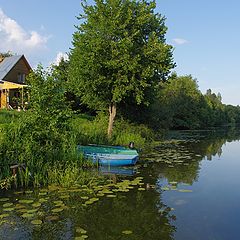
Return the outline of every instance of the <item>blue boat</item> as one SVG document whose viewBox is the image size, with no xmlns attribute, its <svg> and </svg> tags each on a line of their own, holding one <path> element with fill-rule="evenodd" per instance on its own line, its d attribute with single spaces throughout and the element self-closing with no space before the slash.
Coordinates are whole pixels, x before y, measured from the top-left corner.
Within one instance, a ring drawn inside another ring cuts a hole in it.
<svg viewBox="0 0 240 240">
<path fill-rule="evenodd" d="M 85 146 L 79 145 L 78 150 L 83 153 L 84 156 L 89 159 L 95 163 L 100 165 L 121 166 L 126 166 L 135 165 L 138 160 L 139 156 L 137 151 L 134 149 L 130 149 L 125 147 L 117 146 L 92 145 Z"/>
</svg>

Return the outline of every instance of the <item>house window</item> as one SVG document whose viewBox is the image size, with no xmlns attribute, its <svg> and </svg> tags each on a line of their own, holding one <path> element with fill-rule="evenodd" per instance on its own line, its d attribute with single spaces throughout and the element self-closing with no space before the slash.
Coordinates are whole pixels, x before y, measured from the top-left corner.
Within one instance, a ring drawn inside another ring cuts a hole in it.
<svg viewBox="0 0 240 240">
<path fill-rule="evenodd" d="M 27 76 L 23 73 L 18 73 L 18 82 L 21 83 L 25 83 L 25 76 Z"/>
</svg>

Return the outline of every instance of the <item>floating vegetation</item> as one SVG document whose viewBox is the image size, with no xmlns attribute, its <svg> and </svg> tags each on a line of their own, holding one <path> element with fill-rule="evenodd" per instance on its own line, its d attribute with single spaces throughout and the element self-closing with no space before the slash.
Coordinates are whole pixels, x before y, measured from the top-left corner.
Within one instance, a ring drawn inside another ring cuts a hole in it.
<svg viewBox="0 0 240 240">
<path fill-rule="evenodd" d="M 40 196 L 44 196 L 47 195 L 47 192 L 40 192 L 39 194 Z"/>
<path fill-rule="evenodd" d="M 77 227 L 76 229 L 76 233 L 86 234 L 88 232 L 86 230 L 80 227 Z"/>
<path fill-rule="evenodd" d="M 41 225 L 42 224 L 42 220 L 40 220 L 36 219 L 38 220 L 33 220 L 30 222 L 34 225 Z"/>
<path fill-rule="evenodd" d="M 9 214 L 5 213 L 6 214 L 1 214 L 0 217 L 0 219 L 5 218 L 9 216 Z"/>
<path fill-rule="evenodd" d="M 34 200 L 26 199 L 22 199 L 24 200 L 19 200 L 19 203 L 26 204 L 30 204 L 34 202 Z"/>
<path fill-rule="evenodd" d="M 83 240 L 89 237 L 86 235 L 81 235 L 83 236 L 78 236 L 73 239 L 76 240 Z"/>
<path fill-rule="evenodd" d="M 37 203 L 34 203 L 33 202 L 32 207 L 36 207 L 37 208 L 41 206 L 42 204 L 39 202 L 35 202 Z"/>
<path fill-rule="evenodd" d="M 64 210 L 64 208 L 60 207 L 62 208 L 55 208 L 51 210 L 53 213 L 57 213 L 60 212 Z"/>
<path fill-rule="evenodd" d="M 130 230 L 125 230 L 121 232 L 123 233 L 121 234 L 125 234 L 128 235 L 134 233 Z"/>
<path fill-rule="evenodd" d="M 0 198 L 0 202 L 4 202 L 9 200 L 9 198 Z"/>
<path fill-rule="evenodd" d="M 49 222 L 60 221 L 61 214 L 64 210 L 73 209 L 79 210 L 82 206 L 87 207 L 100 201 L 99 197 L 105 198 L 109 198 L 109 199 L 118 197 L 118 194 L 123 194 L 129 192 L 132 188 L 141 191 L 147 190 L 143 187 L 142 177 L 137 177 L 131 180 L 123 179 L 114 184 L 111 179 L 105 184 L 97 182 L 92 182 L 90 186 L 81 186 L 71 187 L 71 189 L 59 188 L 52 186 L 47 189 L 39 190 L 32 190 L 13 193 L 18 194 L 17 199 L 1 198 L 0 200 L 2 207 L 0 211 L 0 219 L 3 224 L 9 215 L 7 212 L 11 212 L 11 216 L 16 215 L 32 224 L 37 226 Z M 76 234 L 81 235 L 74 238 L 76 239 L 88 239 L 87 231 L 79 226 L 76 230 Z M 126 230 L 126 232 L 122 234 L 131 234 L 131 230 Z M 77 204 L 72 203 L 77 200 Z"/>
<path fill-rule="evenodd" d="M 7 203 L 3 204 L 4 209 L 5 207 L 9 207 L 13 205 L 13 203 Z"/>
<path fill-rule="evenodd" d="M 33 213 L 25 213 L 21 215 L 21 217 L 26 218 L 31 218 L 35 216 Z"/>
<path fill-rule="evenodd" d="M 182 192 L 192 192 L 192 190 L 184 189 L 180 189 L 177 191 Z"/>
<path fill-rule="evenodd" d="M 3 208 L 3 211 L 8 211 L 9 212 L 14 210 L 14 208 Z"/>
<path fill-rule="evenodd" d="M 55 221 L 59 220 L 59 216 L 55 215 L 49 215 L 51 216 L 47 216 L 45 219 L 49 221 Z"/>
<path fill-rule="evenodd" d="M 111 198 L 115 198 L 116 196 L 117 195 L 110 194 L 108 195 L 106 195 L 106 197 Z"/>
<path fill-rule="evenodd" d="M 38 209 L 31 209 L 26 211 L 28 212 L 26 213 L 34 213 L 38 211 Z"/>
</svg>

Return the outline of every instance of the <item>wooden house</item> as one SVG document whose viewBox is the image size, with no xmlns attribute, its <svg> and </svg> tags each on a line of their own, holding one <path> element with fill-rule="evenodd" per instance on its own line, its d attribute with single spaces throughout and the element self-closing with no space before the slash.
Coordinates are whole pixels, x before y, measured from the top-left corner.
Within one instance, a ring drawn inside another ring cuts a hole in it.
<svg viewBox="0 0 240 240">
<path fill-rule="evenodd" d="M 15 56 L 4 57 L 0 56 L 0 109 L 7 108 L 7 109 L 12 108 L 23 107 L 24 103 L 23 96 L 24 87 L 26 87 L 25 81 L 26 77 L 29 73 L 31 70 L 31 68 L 28 62 L 24 56 L 25 55 L 13 55 Z"/>
</svg>

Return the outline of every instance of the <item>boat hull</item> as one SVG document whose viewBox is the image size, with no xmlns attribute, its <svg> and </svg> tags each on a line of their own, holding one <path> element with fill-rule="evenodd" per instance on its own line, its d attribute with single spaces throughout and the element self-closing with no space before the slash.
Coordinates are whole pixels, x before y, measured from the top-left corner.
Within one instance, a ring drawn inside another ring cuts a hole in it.
<svg viewBox="0 0 240 240">
<path fill-rule="evenodd" d="M 128 166 L 135 165 L 138 160 L 138 154 L 136 150 L 128 149 L 127 149 L 123 147 L 106 147 L 100 148 L 102 147 L 83 146 L 79 146 L 79 151 L 83 152 L 84 156 L 92 161 L 97 164 L 107 166 Z"/>
<path fill-rule="evenodd" d="M 111 153 L 111 156 L 102 154 L 86 154 L 87 158 L 91 159 L 94 163 L 101 165 L 120 166 L 128 166 L 135 165 L 138 160 L 138 156 L 136 155 L 121 155 L 123 156 L 116 155 L 112 155 Z"/>
</svg>

